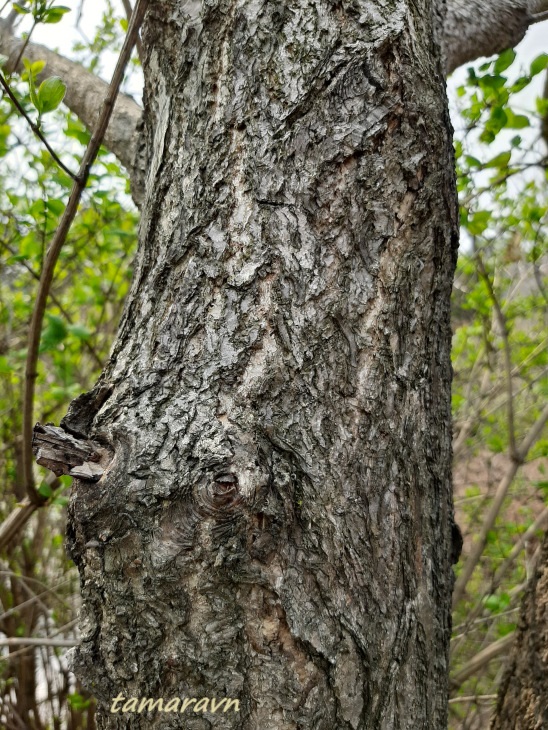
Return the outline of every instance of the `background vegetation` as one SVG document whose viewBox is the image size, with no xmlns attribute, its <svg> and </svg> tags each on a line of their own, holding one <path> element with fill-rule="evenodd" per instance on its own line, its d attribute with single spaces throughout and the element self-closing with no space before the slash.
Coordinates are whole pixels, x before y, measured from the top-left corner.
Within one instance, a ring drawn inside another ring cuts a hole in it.
<svg viewBox="0 0 548 730">
<path fill-rule="evenodd" d="M 547 393 L 547 159 L 540 131 L 548 112 L 546 100 L 529 96 L 525 109 L 522 92 L 548 65 L 545 53 L 524 69 L 512 50 L 491 61 L 472 67 L 458 93 L 455 142 L 462 225 L 462 246 L 455 283 L 453 320 L 455 495 L 458 520 L 464 535 L 464 553 L 457 568 L 452 655 L 451 727 L 460 730 L 487 727 L 525 583 L 533 570 L 542 531 L 548 524 L 548 477 L 545 471 L 548 442 L 539 425 Z M 48 501 L 0 554 L 0 726 L 7 729 L 94 728 L 93 703 L 67 670 L 67 649 L 77 642 L 78 577 L 63 549 L 64 513 L 70 481 L 36 467 L 38 491 Z M 78 214 L 58 263 L 42 333 L 35 410 L 37 421 L 58 423 L 72 398 L 93 386 L 107 357 L 130 281 L 139 218 L 127 193 L 127 177 L 114 158 L 103 149 L 95 165 Z M 45 252 L 64 208 L 72 180 L 53 159 L 5 94 L 0 105 L 0 521 L 5 521 L 25 495 L 21 467 L 21 426 L 22 392 L 29 322 Z M 25 76 L 5 78 L 18 102 L 71 169 L 76 170 L 89 136 L 80 123 L 33 81 L 38 68 L 28 67 Z M 127 22 L 108 1 L 94 37 L 77 43 L 73 56 L 97 72 L 106 56 L 119 46 Z M 26 5 L 41 23 L 71 22 L 55 4 L 34 0 Z M 140 74 L 136 59 L 131 74 Z"/>
</svg>

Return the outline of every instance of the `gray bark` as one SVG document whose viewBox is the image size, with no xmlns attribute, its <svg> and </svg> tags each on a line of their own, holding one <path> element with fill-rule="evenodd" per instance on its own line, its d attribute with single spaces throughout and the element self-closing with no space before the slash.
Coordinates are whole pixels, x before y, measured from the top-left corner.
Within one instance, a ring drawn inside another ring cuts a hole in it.
<svg viewBox="0 0 548 730">
<path fill-rule="evenodd" d="M 490 56 L 516 46 L 524 37 L 528 27 L 542 17 L 542 12 L 548 10 L 548 0 L 448 0 L 446 19 L 444 29 L 444 44 L 447 61 L 447 73 L 451 72 L 463 64 L 484 56 Z"/>
<path fill-rule="evenodd" d="M 81 645 L 74 660 L 77 673 L 99 700 L 99 728 L 239 728 L 269 730 L 441 730 L 446 724 L 452 538 L 449 299 L 457 245 L 457 213 L 451 141 L 439 40 L 442 20 L 428 0 L 268 3 L 261 0 L 191 2 L 161 1 L 150 5 L 143 29 L 145 100 L 143 140 L 148 168 L 134 281 L 111 359 L 96 390 L 74 402 L 63 424 L 68 432 L 113 455 L 100 481 L 76 480 L 70 502 L 69 547 L 81 574 Z M 111 701 L 121 693 L 125 698 L 238 698 L 241 711 L 218 714 L 110 713 Z"/>
<path fill-rule="evenodd" d="M 446 72 L 450 73 L 463 64 L 484 56 L 489 56 L 516 45 L 522 40 L 530 24 L 539 21 L 548 10 L 548 0 L 447 0 L 447 10 L 442 38 L 443 49 L 446 57 Z M 40 59 L 47 60 L 47 66 L 41 76 L 60 75 L 68 85 L 65 103 L 78 117 L 88 129 L 92 130 L 103 98 L 106 92 L 106 84 L 74 62 L 44 47 L 31 42 L 26 46 L 25 55 L 32 61 Z M 139 136 L 139 126 L 142 110 L 130 97 L 121 96 L 117 102 L 105 140 L 105 145 L 122 163 L 130 173 L 132 194 L 136 203 L 140 205 L 142 201 L 145 172 L 141 149 L 136 149 Z M 0 52 L 10 58 L 6 68 L 11 73 L 23 41 L 14 37 L 9 24 L 0 19 Z M 23 69 L 20 61 L 17 71 Z"/>
</svg>

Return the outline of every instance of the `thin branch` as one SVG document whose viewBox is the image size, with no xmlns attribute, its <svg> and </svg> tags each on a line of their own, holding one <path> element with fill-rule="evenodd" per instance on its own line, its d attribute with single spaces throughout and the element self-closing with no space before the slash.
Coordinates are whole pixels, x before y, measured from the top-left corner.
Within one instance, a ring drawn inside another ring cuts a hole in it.
<svg viewBox="0 0 548 730">
<path fill-rule="evenodd" d="M 488 290 L 490 298 L 493 304 L 496 316 L 501 332 L 503 343 L 505 366 L 507 397 L 507 414 L 509 437 L 509 452 L 512 460 L 517 460 L 516 442 L 515 435 L 514 402 L 512 375 L 511 350 L 509 340 L 509 334 L 506 319 L 490 278 L 487 272 L 480 254 L 476 254 L 476 258 L 478 265 L 478 271 Z"/>
<path fill-rule="evenodd" d="M 4 549 L 9 545 L 16 535 L 28 521 L 39 505 L 33 502 L 27 497 L 20 503 L 14 509 L 3 522 L 0 527 L 0 550 Z"/>
<path fill-rule="evenodd" d="M 463 632 L 461 638 L 466 637 L 466 628 L 471 626 L 476 622 L 477 618 L 485 609 L 485 599 L 489 596 L 495 594 L 508 570 L 513 566 L 516 560 L 524 549 L 528 541 L 534 536 L 537 531 L 543 529 L 548 522 L 548 508 L 547 506 L 530 526 L 520 537 L 505 560 L 497 569 L 492 576 L 490 586 L 479 597 L 474 608 L 466 614 L 465 624 L 454 628 L 455 631 Z M 490 615 L 489 620 L 493 620 Z"/>
<path fill-rule="evenodd" d="M 88 130 L 92 131 L 96 125 L 102 101 L 108 92 L 108 84 L 94 74 L 86 70 L 82 65 L 54 52 L 42 45 L 29 42 L 24 54 L 31 62 L 42 60 L 46 62 L 46 66 L 36 77 L 37 82 L 54 75 L 61 77 L 66 84 L 67 88 L 63 103 L 78 117 Z M 125 94 L 119 94 L 104 141 L 105 146 L 115 155 L 131 174 L 135 149 L 136 129 L 142 116 L 142 109 L 132 98 Z M 23 72 L 22 63 L 15 67 L 14 62 L 18 55 L 23 41 L 14 36 L 11 28 L 6 21 L 0 18 L 0 52 L 9 58 L 4 67 L 5 73 Z"/>
<path fill-rule="evenodd" d="M 29 520 L 39 505 L 32 503 L 27 497 L 18 503 L 5 520 L 0 525 L 0 552 L 11 544 L 17 534 Z M 61 484 L 60 480 L 53 473 L 49 473 L 45 478 L 45 482 L 52 490 L 56 490 Z M 37 580 L 26 576 L 27 581 Z"/>
<path fill-rule="evenodd" d="M 11 90 L 3 74 L 0 71 L 0 84 L 3 88 L 6 95 L 7 95 L 18 111 L 25 119 L 33 132 L 37 137 L 46 147 L 48 151 L 58 166 L 76 182 L 77 178 L 73 172 L 64 164 L 55 152 L 40 129 L 32 120 Z"/>
<path fill-rule="evenodd" d="M 71 316 L 53 292 L 50 292 L 51 299 L 58 308 L 63 316 L 70 325 L 72 325 L 73 321 Z M 99 356 L 96 350 L 88 340 L 84 340 L 84 347 L 85 345 L 99 368 L 103 368 L 103 361 Z M 20 262 L 35 279 L 39 281 L 41 276 L 25 261 Z M 6 243 L 0 240 L 0 245 L 3 245 L 5 249 L 15 256 L 14 250 Z"/>
<path fill-rule="evenodd" d="M 494 694 L 490 694 L 486 695 L 472 695 L 452 698 L 448 700 L 448 704 L 455 704 L 465 702 L 476 702 L 485 701 L 496 700 L 498 695 Z"/>
<path fill-rule="evenodd" d="M 0 646 L 39 646 L 62 647 L 73 647 L 78 646 L 79 641 L 72 639 L 55 639 L 26 637 L 24 638 L 12 638 L 0 639 Z"/>
<path fill-rule="evenodd" d="M 495 642 L 477 654 L 458 671 L 450 680 L 450 684 L 453 689 L 457 689 L 470 677 L 477 673 L 477 671 L 498 656 L 506 651 L 506 650 L 512 643 L 515 635 L 511 633 Z"/>
<path fill-rule="evenodd" d="M 548 405 L 546 405 L 538 418 L 529 431 L 517 450 L 516 457 L 511 463 L 506 473 L 499 484 L 489 511 L 482 525 L 480 533 L 472 548 L 471 552 L 463 567 L 462 571 L 455 585 L 453 596 L 453 607 L 457 604 L 463 596 L 470 578 L 480 560 L 487 541 L 488 535 L 494 526 L 502 505 L 519 467 L 524 461 L 529 451 L 538 438 L 548 419 Z"/>
<path fill-rule="evenodd" d="M 536 532 L 544 528 L 545 524 L 548 524 L 548 507 L 546 507 L 524 533 L 520 537 L 507 557 L 504 561 L 497 569 L 492 579 L 492 583 L 490 591 L 491 595 L 497 589 L 501 582 L 504 575 L 512 566 L 517 558 L 525 547 L 528 541 L 534 537 Z"/>
<path fill-rule="evenodd" d="M 66 624 L 51 632 L 47 638 L 52 639 L 57 636 L 58 636 L 77 626 L 78 622 L 78 619 L 73 619 Z M 32 645 L 27 644 L 22 646 L 22 648 L 12 651 L 10 651 L 10 659 L 13 660 L 19 656 L 23 655 L 33 648 Z"/>
<path fill-rule="evenodd" d="M 30 501 L 36 504 L 41 504 L 45 501 L 35 489 L 33 475 L 32 436 L 35 386 L 36 382 L 38 355 L 43 320 L 56 263 L 78 209 L 79 202 L 87 181 L 91 167 L 100 148 L 131 53 L 139 27 L 145 14 L 148 0 L 138 0 L 128 28 L 127 34 L 113 75 L 108 94 L 104 101 L 96 129 L 89 143 L 81 163 L 78 177 L 73 186 L 68 203 L 46 256 L 30 325 L 26 365 L 23 404 L 23 438 L 22 447 L 23 479 Z"/>
<path fill-rule="evenodd" d="M 51 589 L 47 589 L 38 594 L 33 595 L 25 601 L 18 604 L 9 609 L 0 615 L 0 622 L 11 615 L 16 614 L 22 609 L 31 605 L 34 603 L 39 602 L 42 597 L 52 594 L 56 597 L 55 590 L 64 585 L 70 584 L 71 580 L 66 580 Z"/>
<path fill-rule="evenodd" d="M 131 17 L 133 10 L 131 5 L 130 0 L 122 0 L 122 4 L 123 4 L 127 19 L 129 21 Z M 138 34 L 136 38 L 136 44 L 137 52 L 142 66 L 143 59 L 143 52 L 141 40 L 139 34 Z"/>
<path fill-rule="evenodd" d="M 36 21 L 34 21 L 32 26 L 29 32 L 25 38 L 20 50 L 17 58 L 15 62 L 15 67 L 17 67 L 21 60 L 24 52 L 28 45 L 30 41 L 31 36 L 36 26 Z"/>
</svg>

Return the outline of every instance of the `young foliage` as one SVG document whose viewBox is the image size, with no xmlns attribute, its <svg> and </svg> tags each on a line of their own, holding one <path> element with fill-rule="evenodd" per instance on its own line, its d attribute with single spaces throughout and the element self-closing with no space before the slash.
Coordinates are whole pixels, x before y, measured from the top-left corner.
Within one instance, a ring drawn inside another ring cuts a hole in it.
<svg viewBox="0 0 548 730">
<path fill-rule="evenodd" d="M 548 293 L 546 152 L 538 136 L 543 110 L 539 104 L 524 111 L 519 95 L 547 65 L 546 53 L 535 58 L 526 74 L 517 68 L 519 60 L 511 49 L 493 60 L 470 69 L 465 84 L 458 89 L 460 112 L 455 144 L 461 213 L 462 241 L 454 288 L 453 392 L 456 510 L 466 539 L 457 577 L 452 655 L 455 695 L 451 705 L 451 728 L 487 727 L 509 636 L 515 628 L 523 587 L 530 573 L 543 528 L 548 525 L 548 503 L 546 491 L 539 488 L 543 459 L 548 453 L 548 442 L 541 432 L 518 467 L 516 454 L 525 437 L 534 427 L 546 402 L 548 354 L 546 329 Z M 474 662 L 490 644 L 494 655 L 478 669 Z M 459 701 L 459 696 L 480 699 Z"/>
</svg>

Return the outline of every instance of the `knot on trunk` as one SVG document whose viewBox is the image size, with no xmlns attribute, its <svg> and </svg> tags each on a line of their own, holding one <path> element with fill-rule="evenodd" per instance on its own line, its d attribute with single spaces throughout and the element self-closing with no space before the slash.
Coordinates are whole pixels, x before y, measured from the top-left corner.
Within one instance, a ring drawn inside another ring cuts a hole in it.
<svg viewBox="0 0 548 730">
<path fill-rule="evenodd" d="M 223 521 L 227 519 L 231 519 L 243 504 L 244 499 L 239 489 L 238 477 L 232 473 L 222 473 L 215 476 L 212 482 L 207 482 L 197 489 L 196 496 L 197 510 L 202 516 Z"/>
</svg>

